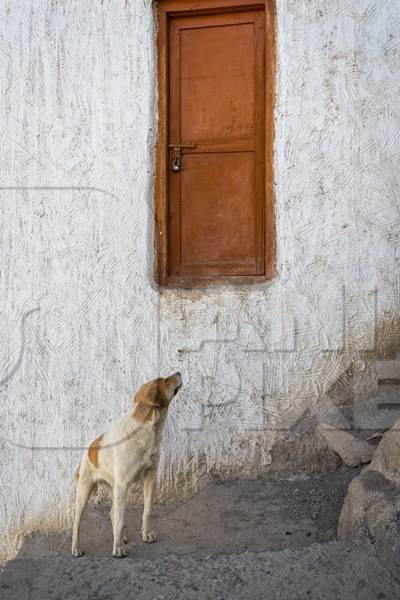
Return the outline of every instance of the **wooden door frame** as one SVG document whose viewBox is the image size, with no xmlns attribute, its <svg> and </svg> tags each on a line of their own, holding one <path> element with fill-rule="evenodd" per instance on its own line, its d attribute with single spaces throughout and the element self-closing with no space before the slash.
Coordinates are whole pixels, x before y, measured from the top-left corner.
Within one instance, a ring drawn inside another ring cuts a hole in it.
<svg viewBox="0 0 400 600">
<path fill-rule="evenodd" d="M 273 166 L 274 144 L 274 123 L 273 116 L 275 100 L 275 0 L 159 0 L 157 9 L 158 25 L 157 46 L 158 122 L 156 158 L 155 197 L 154 201 L 155 213 L 155 279 L 160 286 L 173 288 L 204 287 L 208 285 L 254 283 L 271 279 L 275 274 L 276 235 L 275 230 L 275 203 Z M 260 9 L 264 9 L 266 22 L 266 106 L 271 108 L 272 114 L 266 113 L 265 146 L 265 180 L 266 184 L 265 229 L 265 273 L 261 275 L 228 276 L 212 278 L 169 277 L 168 221 L 168 156 L 169 82 L 168 78 L 169 68 L 169 17 L 176 16 L 219 13 L 242 10 Z"/>
</svg>

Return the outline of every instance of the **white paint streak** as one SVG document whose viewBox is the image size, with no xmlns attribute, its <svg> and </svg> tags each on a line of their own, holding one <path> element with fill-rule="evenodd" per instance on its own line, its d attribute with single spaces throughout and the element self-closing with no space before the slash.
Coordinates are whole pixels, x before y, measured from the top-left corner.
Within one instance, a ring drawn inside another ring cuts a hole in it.
<svg viewBox="0 0 400 600">
<path fill-rule="evenodd" d="M 317 411 L 323 393 L 360 350 L 370 346 L 374 314 L 372 288 L 379 288 L 378 321 L 388 321 L 399 313 L 399 189 L 398 150 L 400 138 L 399 97 L 400 5 L 394 0 L 278 1 L 278 54 L 275 163 L 278 252 L 278 275 L 273 282 L 251 288 L 221 288 L 198 292 L 157 292 L 152 283 L 152 187 L 155 120 L 155 59 L 153 14 L 150 0 L 71 1 L 5 0 L 0 9 L 1 102 L 0 195 L 0 322 L 1 468 L 0 521 L 4 554 L 9 556 L 16 548 L 16 535 L 34 528 L 58 528 L 66 523 L 73 473 L 81 449 L 128 407 L 131 392 L 144 380 L 180 367 L 187 383 L 174 408 L 167 432 L 160 482 L 165 495 L 175 483 L 181 494 L 192 473 L 195 482 L 200 472 L 263 474 L 272 468 L 270 450 L 282 434 L 272 429 L 295 420 L 307 408 Z M 343 353 L 322 351 L 340 345 L 342 338 L 342 286 L 346 289 L 345 303 L 347 347 Z M 21 322 L 24 314 L 39 305 L 40 309 L 25 318 L 25 348 L 21 355 Z M 18 359 L 21 363 L 11 378 L 6 377 Z"/>
</svg>

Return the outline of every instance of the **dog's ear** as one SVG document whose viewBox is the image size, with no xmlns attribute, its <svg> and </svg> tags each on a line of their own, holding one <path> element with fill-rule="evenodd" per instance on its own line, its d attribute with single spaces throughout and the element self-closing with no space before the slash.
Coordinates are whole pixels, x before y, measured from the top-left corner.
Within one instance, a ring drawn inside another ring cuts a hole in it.
<svg viewBox="0 0 400 600">
<path fill-rule="evenodd" d="M 157 381 L 154 381 L 142 386 L 138 391 L 134 397 L 134 417 L 140 421 L 144 422 L 152 418 L 154 409 L 161 409 L 164 405 L 164 397 Z"/>
<path fill-rule="evenodd" d="M 163 398 L 159 386 L 156 382 L 152 382 L 145 390 L 145 400 L 146 404 L 154 408 L 162 408 L 163 404 Z"/>
<path fill-rule="evenodd" d="M 162 393 L 159 384 L 156 382 L 152 382 L 142 386 L 134 396 L 134 404 L 140 404 L 145 405 L 152 408 L 162 408 L 164 402 Z"/>
</svg>

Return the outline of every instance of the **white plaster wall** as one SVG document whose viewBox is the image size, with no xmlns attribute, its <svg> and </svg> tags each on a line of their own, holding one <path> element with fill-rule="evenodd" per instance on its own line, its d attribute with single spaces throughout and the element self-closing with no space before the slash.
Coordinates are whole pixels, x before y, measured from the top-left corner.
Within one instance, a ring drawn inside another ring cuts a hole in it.
<svg viewBox="0 0 400 600">
<path fill-rule="evenodd" d="M 180 493 L 208 473 L 243 475 L 276 474 L 286 466 L 286 473 L 329 466 L 329 458 L 319 463 L 320 441 L 310 433 L 305 440 L 288 434 L 288 427 L 306 412 L 323 412 L 324 393 L 351 361 L 361 368 L 366 349 L 375 356 L 384 354 L 385 338 L 377 349 L 373 336 L 375 320 L 391 334 L 400 308 L 399 243 L 400 39 L 400 4 L 395 0 L 278 0 L 277 5 L 277 80 L 275 161 L 278 273 L 273 281 L 260 286 L 159 293 L 153 283 L 152 191 L 155 132 L 155 27 L 151 0 L 69 0 L 3 0 L 0 7 L 0 316 L 0 463 L 1 467 L 0 518 L 2 552 L 9 557 L 16 549 L 19 535 L 33 529 L 57 528 L 66 525 L 74 470 L 82 448 L 129 405 L 131 392 L 143 381 L 179 368 L 187 382 L 171 413 L 166 434 L 160 479 L 161 494 Z"/>
</svg>

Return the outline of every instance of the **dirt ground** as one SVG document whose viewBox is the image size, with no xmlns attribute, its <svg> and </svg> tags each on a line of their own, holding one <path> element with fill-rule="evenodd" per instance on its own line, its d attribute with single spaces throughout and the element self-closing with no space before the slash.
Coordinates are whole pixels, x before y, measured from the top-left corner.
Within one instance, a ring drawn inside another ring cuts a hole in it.
<svg viewBox="0 0 400 600">
<path fill-rule="evenodd" d="M 269 589 L 268 598 L 311 598 L 328 600 L 332 598 L 373 598 L 400 597 L 400 585 L 369 550 L 346 544 L 334 543 L 338 517 L 349 482 L 359 471 L 352 469 L 345 469 L 334 473 L 303 480 L 270 482 L 261 480 L 249 481 L 213 482 L 186 503 L 159 506 L 154 515 L 154 527 L 159 539 L 154 545 L 140 542 L 140 510 L 130 507 L 127 513 L 128 557 L 122 560 L 111 558 L 112 537 L 108 506 L 91 505 L 84 516 L 81 534 L 81 546 L 86 553 L 85 557 L 74 559 L 70 556 L 70 532 L 56 536 L 33 536 L 26 539 L 16 559 L 7 564 L 0 579 L 0 599 L 7 600 L 73 598 L 160 598 L 264 598 L 263 590 Z M 304 590 L 294 576 L 295 572 L 307 583 Z M 331 587 L 325 590 L 328 580 Z M 343 580 L 347 571 L 347 581 Z"/>
</svg>

